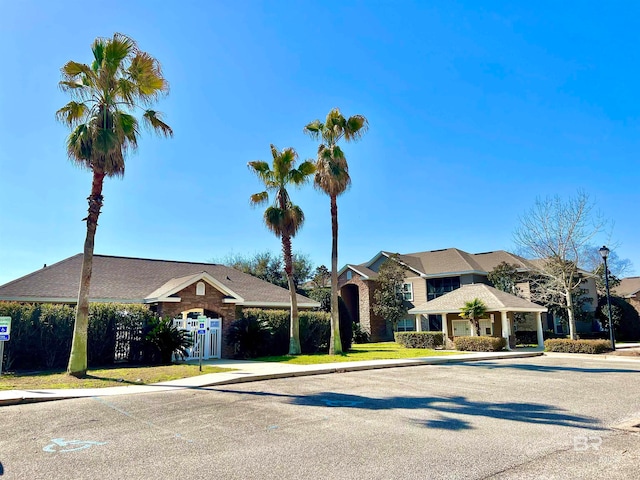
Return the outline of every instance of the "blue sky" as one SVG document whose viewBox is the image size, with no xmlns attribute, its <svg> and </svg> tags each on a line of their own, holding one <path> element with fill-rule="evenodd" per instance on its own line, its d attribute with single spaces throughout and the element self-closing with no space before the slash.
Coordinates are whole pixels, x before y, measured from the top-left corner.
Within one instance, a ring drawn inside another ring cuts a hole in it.
<svg viewBox="0 0 640 480">
<path fill-rule="evenodd" d="M 638 37 L 639 2 L 475 2 L 409 2 L 165 1 L 58 2 L 22 0 L 2 3 L 0 18 L 0 181 L 0 284 L 82 251 L 90 173 L 71 166 L 64 149 L 66 128 L 55 121 L 54 112 L 69 100 L 57 87 L 60 67 L 70 59 L 89 63 L 93 38 L 123 32 L 161 61 L 172 92 L 157 105 L 175 131 L 174 139 L 161 139 L 145 133 L 138 152 L 128 157 L 125 178 L 107 180 L 94 251 L 103 254 L 196 261 L 281 248 L 279 242 L 262 224 L 262 210 L 249 207 L 248 198 L 261 187 L 245 166 L 249 160 L 270 160 L 269 144 L 297 149 L 301 159 L 313 158 L 318 145 L 302 133 L 303 126 L 338 106 L 345 115 L 364 114 L 371 128 L 360 142 L 343 146 L 350 166 L 353 187 L 339 199 L 340 264 L 365 262 L 381 250 L 408 252 L 454 247 L 473 252 L 513 248 L 512 234 L 521 216 L 540 195 L 572 195 L 584 189 L 614 225 L 611 235 L 597 241 L 617 244 L 616 253 L 640 268 L 638 161 L 640 149 L 640 48 Z M 329 200 L 309 186 L 291 195 L 306 213 L 306 224 L 294 241 L 294 250 L 308 254 L 315 264 L 330 263 Z"/>
</svg>

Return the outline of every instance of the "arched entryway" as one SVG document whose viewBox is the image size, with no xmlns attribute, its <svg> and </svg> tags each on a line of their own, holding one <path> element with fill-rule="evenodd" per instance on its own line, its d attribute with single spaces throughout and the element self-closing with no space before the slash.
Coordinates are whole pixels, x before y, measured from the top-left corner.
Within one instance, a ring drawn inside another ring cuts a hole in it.
<svg viewBox="0 0 640 480">
<path fill-rule="evenodd" d="M 355 323 L 360 323 L 360 294 L 359 289 L 357 285 L 350 284 L 342 287 L 340 291 L 340 294 L 343 300 L 346 309 L 351 319 Z"/>
</svg>

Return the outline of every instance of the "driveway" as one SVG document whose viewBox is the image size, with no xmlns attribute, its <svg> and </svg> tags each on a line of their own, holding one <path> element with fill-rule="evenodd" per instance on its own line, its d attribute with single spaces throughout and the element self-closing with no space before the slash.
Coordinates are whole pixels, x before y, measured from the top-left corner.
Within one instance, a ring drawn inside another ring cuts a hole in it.
<svg viewBox="0 0 640 480">
<path fill-rule="evenodd" d="M 5 478 L 63 479 L 76 478 L 142 478 L 299 479 L 514 478 L 636 478 L 640 457 L 640 435 L 611 427 L 640 416 L 640 361 L 610 361 L 556 357 L 537 357 L 525 359 L 488 361 L 453 365 L 438 365 L 344 373 L 139 395 L 69 400 L 61 402 L 1 407 L 0 461 Z"/>
</svg>

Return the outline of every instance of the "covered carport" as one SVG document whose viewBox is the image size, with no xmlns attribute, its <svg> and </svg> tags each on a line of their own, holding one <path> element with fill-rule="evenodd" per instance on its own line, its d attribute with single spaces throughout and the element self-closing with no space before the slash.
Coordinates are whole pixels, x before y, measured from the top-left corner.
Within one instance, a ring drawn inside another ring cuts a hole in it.
<svg viewBox="0 0 640 480">
<path fill-rule="evenodd" d="M 485 322 L 489 322 L 484 334 L 504 337 L 507 341 L 507 350 L 511 349 L 511 340 L 514 335 L 513 313 L 535 313 L 535 319 L 538 345 L 543 348 L 544 342 L 541 313 L 547 312 L 547 308 L 533 302 L 499 290 L 486 284 L 469 284 L 411 309 L 408 313 L 416 316 L 416 331 L 422 331 L 422 316 L 435 315 L 442 315 L 442 331 L 446 338 L 467 335 L 475 336 L 476 332 L 470 321 L 461 317 L 460 312 L 465 303 L 478 298 L 487 306 Z M 467 324 L 470 328 L 464 328 Z"/>
</svg>

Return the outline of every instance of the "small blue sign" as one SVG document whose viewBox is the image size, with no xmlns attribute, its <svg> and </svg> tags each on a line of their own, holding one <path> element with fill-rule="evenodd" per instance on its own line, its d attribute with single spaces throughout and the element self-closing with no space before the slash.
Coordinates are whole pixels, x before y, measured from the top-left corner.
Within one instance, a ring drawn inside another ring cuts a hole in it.
<svg viewBox="0 0 640 480">
<path fill-rule="evenodd" d="M 8 334 L 0 334 L 0 341 L 9 341 L 10 339 L 10 335 Z"/>
<path fill-rule="evenodd" d="M 8 331 L 8 327 L 6 326 L 0 326 L 0 333 L 6 333 Z"/>
<path fill-rule="evenodd" d="M 206 334 L 206 330 L 204 329 L 198 329 L 197 332 L 198 335 L 202 335 Z"/>
<path fill-rule="evenodd" d="M 211 320 L 210 323 L 210 327 L 215 329 L 220 328 L 220 320 Z"/>
</svg>

